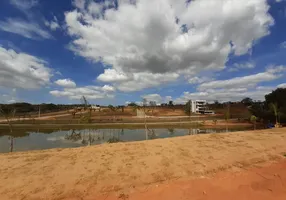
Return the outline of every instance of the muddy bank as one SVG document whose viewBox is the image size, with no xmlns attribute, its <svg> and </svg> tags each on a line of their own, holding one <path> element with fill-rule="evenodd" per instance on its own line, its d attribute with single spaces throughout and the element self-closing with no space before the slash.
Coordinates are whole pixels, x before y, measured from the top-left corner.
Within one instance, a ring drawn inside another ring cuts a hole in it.
<svg viewBox="0 0 286 200">
<path fill-rule="evenodd" d="M 0 200 L 13 199 L 100 199 L 96 196 L 118 195 L 122 194 L 131 195 L 135 192 L 142 191 L 160 184 L 166 184 L 173 181 L 186 181 L 204 177 L 211 177 L 218 173 L 225 171 L 240 171 L 255 166 L 259 166 L 283 160 L 286 153 L 286 128 L 278 129 L 238 132 L 226 134 L 213 134 L 189 136 L 148 141 L 99 145 L 89 147 L 70 149 L 57 149 L 51 150 L 0 154 Z"/>
</svg>

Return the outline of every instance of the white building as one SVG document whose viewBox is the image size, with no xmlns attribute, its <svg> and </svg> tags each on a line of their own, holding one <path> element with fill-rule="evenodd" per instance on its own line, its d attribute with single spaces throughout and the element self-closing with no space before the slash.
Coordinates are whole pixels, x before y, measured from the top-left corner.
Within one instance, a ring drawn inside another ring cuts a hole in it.
<svg viewBox="0 0 286 200">
<path fill-rule="evenodd" d="M 191 105 L 192 113 L 202 113 L 206 110 L 207 110 L 206 104 L 207 106 L 207 101 L 205 100 L 191 100 Z"/>
</svg>

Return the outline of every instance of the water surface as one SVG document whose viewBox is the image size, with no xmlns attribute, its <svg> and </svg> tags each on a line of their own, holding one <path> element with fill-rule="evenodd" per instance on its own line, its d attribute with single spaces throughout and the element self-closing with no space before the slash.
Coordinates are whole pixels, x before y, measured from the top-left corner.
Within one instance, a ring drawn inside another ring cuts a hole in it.
<svg viewBox="0 0 286 200">
<path fill-rule="evenodd" d="M 68 129 L 64 130 L 58 129 L 41 129 L 34 129 L 30 130 L 24 129 L 15 129 L 11 135 L 8 129 L 0 129 L 0 152 L 2 153 L 12 151 L 21 151 L 36 150 L 56 148 L 65 148 L 78 147 L 90 145 L 95 145 L 105 143 L 110 143 L 134 141 L 148 140 L 152 139 L 173 137 L 180 136 L 200 134 L 226 132 L 226 129 L 223 129 L 187 128 L 156 128 L 154 129 L 147 129 L 147 135 L 145 129 Z M 245 128 L 228 129 L 228 131 L 235 131 L 251 129 L 251 127 Z"/>
</svg>

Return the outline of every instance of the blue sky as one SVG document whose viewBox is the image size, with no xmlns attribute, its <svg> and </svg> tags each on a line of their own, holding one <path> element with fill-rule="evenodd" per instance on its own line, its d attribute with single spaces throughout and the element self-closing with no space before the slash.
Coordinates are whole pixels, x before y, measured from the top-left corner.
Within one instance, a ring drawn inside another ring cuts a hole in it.
<svg viewBox="0 0 286 200">
<path fill-rule="evenodd" d="M 239 100 L 247 96 L 260 101 L 266 94 L 279 87 L 286 87 L 286 25 L 286 1 L 282 0 L 223 0 L 219 1 L 209 0 L 200 0 L 187 2 L 175 0 L 108 0 L 102 1 L 94 0 L 1 0 L 0 5 L 0 103 L 24 102 L 37 103 L 78 103 L 81 96 L 86 96 L 89 102 L 99 104 L 122 104 L 139 101 L 145 98 L 161 103 L 172 100 L 178 103 L 183 103 L 190 99 L 205 99 L 209 101 L 220 100 L 218 101 Z"/>
</svg>

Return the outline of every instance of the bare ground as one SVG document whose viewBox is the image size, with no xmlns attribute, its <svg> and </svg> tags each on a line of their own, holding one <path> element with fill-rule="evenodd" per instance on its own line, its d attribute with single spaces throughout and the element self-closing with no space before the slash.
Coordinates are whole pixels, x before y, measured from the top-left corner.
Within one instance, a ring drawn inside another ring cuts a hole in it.
<svg viewBox="0 0 286 200">
<path fill-rule="evenodd" d="M 190 199 L 191 195 L 198 194 L 191 199 L 216 199 L 214 197 L 221 199 L 250 199 L 254 194 L 249 190 L 249 186 L 256 188 L 269 188 L 273 191 L 277 191 L 277 199 L 286 197 L 285 192 L 281 187 L 281 183 L 286 184 L 285 171 L 286 137 L 286 128 L 257 131 L 238 132 L 227 134 L 216 134 L 189 136 L 148 141 L 126 143 L 110 144 L 74 149 L 56 149 L 52 150 L 4 154 L 0 154 L 0 200 L 13 199 L 107 199 L 165 199 L 163 193 L 170 194 L 173 199 Z M 263 166 L 278 162 L 283 163 L 272 167 L 267 171 L 277 170 L 272 175 L 262 175 L 267 168 L 262 168 L 260 179 L 256 176 L 252 178 L 250 168 Z M 259 194 L 265 199 L 269 199 L 269 194 Z M 264 187 L 260 184 L 273 184 L 269 187 Z M 244 192 L 247 198 L 242 194 L 239 198 L 239 192 Z M 273 178 L 276 172 L 279 176 Z M 192 185 L 198 185 L 193 190 Z M 230 196 L 232 189 L 234 195 Z M 219 194 L 227 194 L 220 197 Z M 269 182 L 260 181 L 265 179 Z"/>
</svg>

